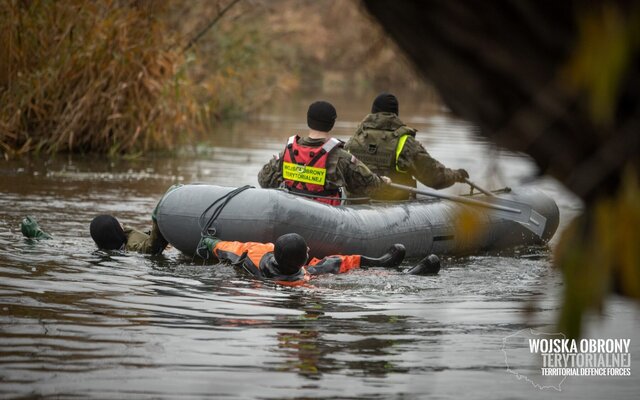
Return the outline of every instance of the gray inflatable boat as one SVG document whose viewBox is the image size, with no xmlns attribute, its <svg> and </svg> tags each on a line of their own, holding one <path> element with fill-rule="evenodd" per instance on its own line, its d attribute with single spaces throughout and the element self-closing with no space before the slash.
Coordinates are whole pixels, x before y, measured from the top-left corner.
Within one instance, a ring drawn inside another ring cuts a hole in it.
<svg viewBox="0 0 640 400">
<path fill-rule="evenodd" d="M 541 244 L 549 240 L 556 231 L 559 220 L 559 211 L 555 202 L 542 192 L 534 190 L 520 190 L 499 196 L 526 204 L 547 219 L 542 235 L 536 235 L 517 222 L 496 216 L 492 212 L 446 200 L 424 199 L 404 202 L 361 205 L 330 206 L 278 190 L 254 188 L 239 191 L 235 188 L 201 184 L 188 184 L 168 192 L 158 205 L 157 218 L 160 230 L 171 245 L 189 256 L 194 255 L 204 227 L 209 223 L 215 231 L 215 236 L 223 240 L 236 241 L 272 242 L 280 235 L 292 232 L 300 234 L 308 241 L 311 256 L 322 257 L 333 254 L 361 254 L 373 257 L 381 256 L 393 243 L 401 243 L 406 247 L 407 257 L 422 257 L 429 254 L 466 254 L 483 250 L 498 250 L 519 245 Z M 481 227 L 473 232 L 458 232 L 455 228 L 456 219 L 462 209 L 477 215 Z M 482 200 L 484 195 L 473 197 Z"/>
</svg>

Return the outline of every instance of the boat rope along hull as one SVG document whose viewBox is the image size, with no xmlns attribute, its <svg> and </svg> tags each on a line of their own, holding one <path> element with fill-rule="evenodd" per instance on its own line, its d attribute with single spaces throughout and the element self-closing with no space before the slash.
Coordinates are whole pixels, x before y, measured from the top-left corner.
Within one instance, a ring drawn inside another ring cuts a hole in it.
<svg viewBox="0 0 640 400">
<path fill-rule="evenodd" d="M 272 242 L 282 234 L 294 232 L 303 236 L 311 249 L 310 257 L 322 257 L 333 254 L 361 254 L 373 257 L 381 256 L 393 243 L 402 243 L 406 248 L 407 257 L 421 257 L 431 254 L 462 254 L 482 250 L 497 250 L 519 245 L 539 244 L 549 240 L 556 231 L 559 221 L 559 211 L 555 201 L 541 192 L 529 189 L 500 196 L 528 204 L 548 220 L 541 239 L 517 223 L 495 217 L 490 211 L 445 200 L 433 200 L 367 205 L 330 206 L 278 190 L 251 188 L 240 193 L 227 204 L 213 225 L 220 239 L 230 241 Z M 236 188 L 202 184 L 188 184 L 180 187 L 165 195 L 158 208 L 157 217 L 160 230 L 169 243 L 182 252 L 190 256 L 194 255 L 201 236 L 199 221 L 202 213 L 215 201 Z M 481 225 L 473 231 L 457 232 L 455 228 L 456 218 L 463 208 L 474 214 Z M 211 209 L 205 216 L 211 216 Z"/>
</svg>

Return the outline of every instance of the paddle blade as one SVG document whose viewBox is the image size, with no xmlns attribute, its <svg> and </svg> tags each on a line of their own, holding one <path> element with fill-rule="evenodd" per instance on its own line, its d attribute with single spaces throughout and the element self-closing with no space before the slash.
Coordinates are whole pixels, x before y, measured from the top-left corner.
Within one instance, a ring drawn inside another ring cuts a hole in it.
<svg viewBox="0 0 640 400">
<path fill-rule="evenodd" d="M 534 210 L 529 205 L 511 200 L 498 197 L 492 197 L 486 202 L 497 207 L 488 208 L 491 210 L 491 214 L 498 218 L 515 221 L 542 239 L 546 224 L 546 217 Z"/>
</svg>

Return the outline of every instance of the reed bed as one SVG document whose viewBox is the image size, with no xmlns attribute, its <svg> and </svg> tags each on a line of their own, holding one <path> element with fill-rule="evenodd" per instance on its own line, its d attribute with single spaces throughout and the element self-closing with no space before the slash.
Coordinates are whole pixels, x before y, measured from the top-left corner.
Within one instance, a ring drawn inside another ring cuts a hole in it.
<svg viewBox="0 0 640 400">
<path fill-rule="evenodd" d="M 221 134 L 218 122 L 245 115 L 266 105 L 277 95 L 287 94 L 299 88 L 318 90 L 335 87 L 354 89 L 349 83 L 357 81 L 378 82 L 385 88 L 395 86 L 404 80 L 413 84 L 417 81 L 406 69 L 380 29 L 358 13 L 357 3 L 347 0 L 325 3 L 284 0 L 162 0 L 0 0 L 0 154 L 7 158 L 29 153 L 79 152 L 83 153 L 140 154 L 154 150 L 172 150 L 205 134 Z"/>
<path fill-rule="evenodd" d="M 198 109 L 188 89 L 189 83 L 180 67 L 185 62 L 179 51 L 172 50 L 160 20 L 154 17 L 153 3 L 79 0 L 73 1 L 5 1 L 0 6 L 0 117 L 0 145 L 6 157 L 27 152 L 51 152 L 61 151 L 115 153 L 132 153 L 155 149 L 171 149 L 188 131 Z"/>
</svg>

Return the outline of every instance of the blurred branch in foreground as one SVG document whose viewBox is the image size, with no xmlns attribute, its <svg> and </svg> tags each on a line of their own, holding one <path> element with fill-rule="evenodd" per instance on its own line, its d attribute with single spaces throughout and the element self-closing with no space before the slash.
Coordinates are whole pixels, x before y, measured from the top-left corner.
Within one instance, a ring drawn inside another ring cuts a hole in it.
<svg viewBox="0 0 640 400">
<path fill-rule="evenodd" d="M 550 1 L 409 1 L 364 0 L 365 6 L 415 64 L 425 78 L 435 86 L 444 101 L 453 112 L 479 126 L 483 134 L 511 150 L 526 152 L 534 158 L 543 173 L 552 175 L 585 200 L 587 210 L 564 235 L 556 261 L 566 276 L 566 297 L 560 324 L 567 333 L 575 337 L 580 331 L 582 313 L 589 307 L 599 307 L 610 290 L 640 299 L 640 255 L 635 245 L 640 237 L 640 223 L 638 219 L 640 156 L 640 7 L 632 2 L 618 1 L 591 2 L 571 1 L 556 2 Z"/>
</svg>

